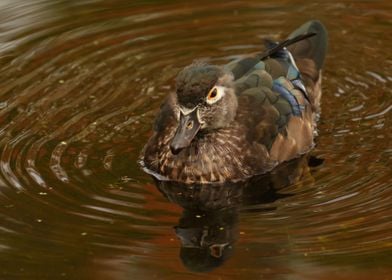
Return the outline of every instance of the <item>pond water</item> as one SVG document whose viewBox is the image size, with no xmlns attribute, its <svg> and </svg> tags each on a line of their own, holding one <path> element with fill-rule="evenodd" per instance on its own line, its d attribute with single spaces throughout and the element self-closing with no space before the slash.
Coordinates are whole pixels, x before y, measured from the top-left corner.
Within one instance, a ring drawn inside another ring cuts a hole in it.
<svg viewBox="0 0 392 280">
<path fill-rule="evenodd" d="M 201 279 L 355 279 L 392 279 L 392 261 L 392 140 L 391 120 L 392 104 L 392 9 L 390 1 L 337 1 L 333 3 L 308 1 L 189 1 L 178 3 L 174 1 L 117 1 L 1 0 L 0 8 L 0 279 Z M 282 39 L 295 28 L 310 19 L 319 19 L 328 27 L 330 43 L 323 80 L 322 114 L 316 146 L 310 154 L 244 186 L 191 187 L 156 183 L 140 169 L 137 162 L 140 151 L 150 135 L 152 123 L 163 98 L 174 89 L 173 79 L 181 68 L 199 58 L 215 63 L 226 63 L 232 59 L 261 49 L 263 38 Z"/>
</svg>

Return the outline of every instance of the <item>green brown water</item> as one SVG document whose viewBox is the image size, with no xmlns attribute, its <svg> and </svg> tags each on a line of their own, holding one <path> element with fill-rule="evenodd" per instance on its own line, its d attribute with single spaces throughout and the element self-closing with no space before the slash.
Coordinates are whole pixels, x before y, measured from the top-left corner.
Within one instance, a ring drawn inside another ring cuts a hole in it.
<svg viewBox="0 0 392 280">
<path fill-rule="evenodd" d="M 392 6 L 389 1 L 341 1 L 332 3 L 299 1 L 230 1 L 215 3 L 201 0 L 177 3 L 173 1 L 108 1 L 2 0 L 0 7 L 0 279 L 354 279 L 392 279 L 392 174 L 391 170 L 392 140 L 391 120 L 392 104 Z M 304 22 L 315 18 L 321 20 L 329 30 L 330 46 L 323 78 L 324 94 L 317 146 L 311 153 L 310 167 L 305 158 L 283 169 L 275 178 L 266 177 L 248 188 L 182 189 L 177 186 L 159 186 L 172 203 L 156 187 L 153 180 L 139 169 L 136 160 L 149 135 L 154 117 L 164 96 L 173 90 L 173 79 L 179 70 L 196 59 L 205 59 L 214 63 L 225 63 L 236 57 L 260 50 L 262 38 L 280 39 Z M 228 243 L 222 262 L 217 248 L 211 250 L 215 257 L 194 257 L 186 248 L 180 251 L 181 243 L 177 235 L 211 230 L 215 243 Z M 226 210 L 203 212 L 183 209 L 174 202 L 186 205 L 196 200 L 210 206 L 231 206 Z M 191 272 L 204 267 L 216 267 L 208 273 Z"/>
</svg>

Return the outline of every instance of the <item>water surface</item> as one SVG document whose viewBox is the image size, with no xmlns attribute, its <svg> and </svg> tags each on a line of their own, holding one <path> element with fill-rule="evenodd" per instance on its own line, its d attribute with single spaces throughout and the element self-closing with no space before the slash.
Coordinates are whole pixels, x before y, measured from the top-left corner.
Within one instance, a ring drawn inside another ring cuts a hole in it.
<svg viewBox="0 0 392 280">
<path fill-rule="evenodd" d="M 218 3 L 205 1 L 103 1 L 3 0 L 0 6 L 0 279 L 201 279 L 368 279 L 390 279 L 392 275 L 392 206 L 391 145 L 392 77 L 391 36 L 392 10 L 389 1 L 342 1 L 333 3 L 298 1 L 227 1 Z M 136 162 L 140 151 L 150 134 L 152 122 L 163 98 L 174 89 L 173 79 L 180 69 L 197 58 L 220 64 L 261 49 L 263 38 L 281 39 L 308 19 L 320 19 L 330 32 L 330 46 L 324 73 L 322 111 L 316 148 L 309 155 L 258 181 L 242 187 L 182 189 L 174 185 L 156 185 L 153 179 L 141 171 Z M 203 236 L 208 249 L 196 251 L 201 242 L 188 237 Z M 195 209 L 197 203 L 206 209 Z"/>
</svg>

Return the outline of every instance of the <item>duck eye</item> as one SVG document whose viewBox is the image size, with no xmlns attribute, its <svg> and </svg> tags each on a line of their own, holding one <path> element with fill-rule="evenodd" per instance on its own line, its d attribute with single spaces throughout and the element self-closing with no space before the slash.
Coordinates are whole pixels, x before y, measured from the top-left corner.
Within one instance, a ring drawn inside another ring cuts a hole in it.
<svg viewBox="0 0 392 280">
<path fill-rule="evenodd" d="M 215 88 L 213 88 L 209 93 L 207 97 L 208 99 L 209 100 L 214 99 L 217 95 L 217 89 Z"/>
<path fill-rule="evenodd" d="M 225 88 L 221 86 L 214 86 L 209 92 L 206 98 L 207 105 L 208 104 L 213 104 L 220 100 L 225 94 Z"/>
</svg>

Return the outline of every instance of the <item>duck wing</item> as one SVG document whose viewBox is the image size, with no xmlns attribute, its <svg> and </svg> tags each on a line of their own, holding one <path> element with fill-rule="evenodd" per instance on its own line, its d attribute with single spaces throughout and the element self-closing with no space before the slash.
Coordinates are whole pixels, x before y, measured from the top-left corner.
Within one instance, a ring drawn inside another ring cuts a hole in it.
<svg viewBox="0 0 392 280">
<path fill-rule="evenodd" d="M 322 24 L 316 21 L 312 21 L 305 24 L 291 34 L 288 39 L 280 43 L 268 42 L 268 48 L 264 53 L 253 58 L 247 58 L 232 64 L 233 73 L 236 78 L 235 85 L 239 101 L 239 107 L 237 121 L 248 128 L 247 138 L 249 142 L 263 145 L 268 149 L 272 159 L 279 162 L 289 160 L 308 151 L 313 145 L 313 137 L 316 127 L 316 116 L 319 109 L 319 101 L 321 96 L 320 77 L 320 71 L 324 61 L 326 50 L 326 32 Z"/>
</svg>

